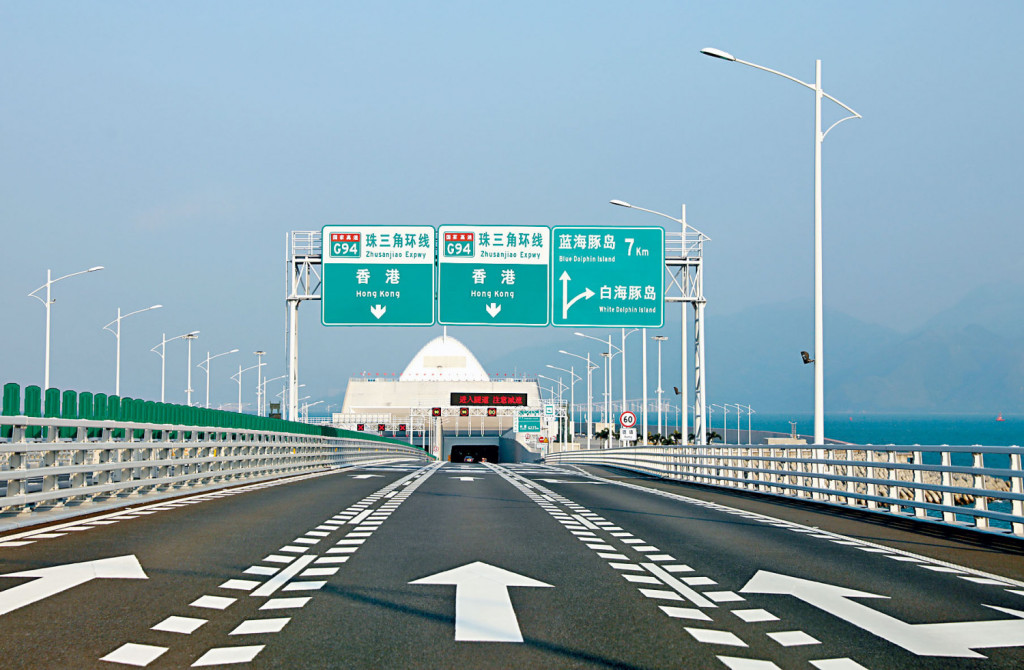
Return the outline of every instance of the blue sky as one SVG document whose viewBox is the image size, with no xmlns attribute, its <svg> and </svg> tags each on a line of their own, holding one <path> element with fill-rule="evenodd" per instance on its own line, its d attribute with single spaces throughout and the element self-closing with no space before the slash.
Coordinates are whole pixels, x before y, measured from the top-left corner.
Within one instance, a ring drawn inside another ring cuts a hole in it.
<svg viewBox="0 0 1024 670">
<path fill-rule="evenodd" d="M 159 396 L 159 358 L 148 350 L 162 338 L 200 329 L 193 358 L 234 348 L 267 350 L 270 376 L 284 373 L 285 232 L 346 223 L 412 224 L 655 225 L 663 221 L 606 204 L 614 197 L 675 215 L 685 201 L 690 223 L 710 235 L 705 283 L 710 318 L 765 304 L 806 299 L 808 320 L 794 324 L 794 343 L 810 343 L 813 101 L 810 91 L 768 74 L 699 55 L 709 45 L 809 81 L 820 57 L 825 89 L 864 115 L 832 131 L 824 145 L 825 294 L 828 309 L 902 330 L 911 330 L 979 286 L 1021 281 L 1020 164 L 1024 5 L 1018 2 L 730 2 L 518 2 L 305 2 L 4 2 L 0 2 L 0 202 L 4 257 L 0 272 L 0 379 L 38 384 L 42 377 L 43 306 L 25 295 L 44 282 L 47 266 L 58 275 L 101 264 L 106 270 L 55 285 L 52 385 L 108 392 L 113 384 L 114 338 L 101 327 L 117 314 L 160 302 L 166 307 L 124 321 L 122 386 L 126 396 Z M 398 372 L 437 329 L 323 329 L 316 304 L 302 309 L 302 380 L 315 398 L 337 396 L 345 378 L 364 369 Z M 530 342 L 552 350 L 574 344 L 568 331 L 548 330 L 451 331 L 475 347 L 483 363 Z M 228 369 L 256 362 L 249 353 L 221 358 L 214 365 L 214 400 L 227 403 L 237 394 Z M 184 400 L 184 345 L 177 341 L 168 352 L 168 398 Z"/>
</svg>

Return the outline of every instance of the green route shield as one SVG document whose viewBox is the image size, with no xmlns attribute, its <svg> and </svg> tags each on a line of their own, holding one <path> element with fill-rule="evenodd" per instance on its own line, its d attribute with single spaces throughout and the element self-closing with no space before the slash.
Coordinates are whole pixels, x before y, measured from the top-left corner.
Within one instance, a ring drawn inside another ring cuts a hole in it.
<svg viewBox="0 0 1024 670">
<path fill-rule="evenodd" d="M 433 226 L 389 226 L 356 225 L 352 226 L 325 226 L 322 231 L 322 287 L 321 292 L 322 324 L 330 326 L 377 325 L 428 326 L 434 323 L 434 287 L 435 235 Z"/>
<path fill-rule="evenodd" d="M 448 325 L 546 326 L 548 322 L 550 230 L 544 226 L 443 225 L 439 228 L 438 277 L 438 323 Z"/>
<path fill-rule="evenodd" d="M 552 229 L 551 276 L 551 322 L 553 326 L 574 327 L 617 327 L 658 328 L 664 324 L 664 230 L 660 227 L 596 227 L 556 227 Z"/>
</svg>

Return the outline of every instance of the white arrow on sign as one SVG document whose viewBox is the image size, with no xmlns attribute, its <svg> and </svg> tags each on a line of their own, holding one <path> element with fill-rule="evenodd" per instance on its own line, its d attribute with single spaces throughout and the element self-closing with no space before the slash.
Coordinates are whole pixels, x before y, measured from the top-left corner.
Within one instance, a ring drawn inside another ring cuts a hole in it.
<svg viewBox="0 0 1024 670">
<path fill-rule="evenodd" d="M 828 584 L 759 570 L 742 589 L 742 593 L 782 594 L 790 595 L 878 636 L 919 656 L 933 656 L 975 658 L 986 658 L 973 649 L 1024 646 L 1024 612 L 990 605 L 985 606 L 1018 618 L 1008 619 L 929 624 L 911 624 L 850 600 L 848 598 L 883 598 L 887 597 Z"/>
<path fill-rule="evenodd" d="M 35 577 L 35 580 L 0 592 L 0 616 L 7 613 L 79 585 L 95 579 L 148 579 L 134 554 L 121 556 L 79 563 L 61 565 L 0 575 L 0 577 Z"/>
<path fill-rule="evenodd" d="M 456 585 L 456 607 L 455 640 L 467 642 L 524 642 L 517 618 L 509 597 L 508 588 L 513 586 L 526 587 L 552 587 L 552 585 L 478 561 L 411 582 L 409 584 Z"/>
<path fill-rule="evenodd" d="M 373 315 L 379 320 L 385 313 L 388 307 L 377 304 L 378 305 L 371 306 L 370 310 Z"/>
<path fill-rule="evenodd" d="M 568 309 L 580 299 L 588 299 L 596 294 L 588 288 L 570 300 L 568 298 L 568 284 L 571 276 L 564 270 L 559 279 L 562 283 L 563 287 L 563 303 L 562 307 L 563 319 L 567 318 Z"/>
<path fill-rule="evenodd" d="M 501 305 L 493 302 L 485 306 L 486 311 L 492 318 L 496 317 L 501 310 Z"/>
</svg>

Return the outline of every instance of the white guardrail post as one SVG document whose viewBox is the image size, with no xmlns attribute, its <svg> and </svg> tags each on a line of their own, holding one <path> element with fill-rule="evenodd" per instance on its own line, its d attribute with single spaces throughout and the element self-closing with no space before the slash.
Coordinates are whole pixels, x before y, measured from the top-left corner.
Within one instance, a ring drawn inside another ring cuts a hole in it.
<svg viewBox="0 0 1024 670">
<path fill-rule="evenodd" d="M 885 447 L 845 445 L 817 449 L 803 445 L 735 446 L 689 445 L 661 447 L 625 447 L 597 450 L 573 450 L 547 455 L 544 462 L 612 466 L 687 483 L 749 490 L 766 495 L 801 498 L 827 505 L 841 506 L 984 531 L 1024 537 L 1024 473 L 1022 469 L 1022 447 L 889 445 Z"/>
</svg>

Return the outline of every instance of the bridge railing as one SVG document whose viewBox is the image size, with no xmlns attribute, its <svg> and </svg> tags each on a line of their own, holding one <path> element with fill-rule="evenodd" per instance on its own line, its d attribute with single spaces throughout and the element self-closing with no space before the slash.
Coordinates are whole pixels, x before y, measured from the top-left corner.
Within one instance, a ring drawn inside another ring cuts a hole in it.
<svg viewBox="0 0 1024 670">
<path fill-rule="evenodd" d="M 1021 468 L 1023 449 L 1018 446 L 1002 447 L 966 446 L 738 445 L 677 447 L 633 447 L 551 453 L 544 458 L 547 463 L 601 465 L 625 469 L 667 479 L 801 499 L 1024 537 L 1024 473 Z"/>
<path fill-rule="evenodd" d="M 389 442 L 298 434 L 274 431 L 188 425 L 7 416 L 1 418 L 10 428 L 11 436 L 0 443 L 0 509 L 8 513 L 26 511 L 36 508 L 101 501 L 153 493 L 184 493 L 191 489 L 230 485 L 335 467 L 430 458 L 422 449 Z"/>
</svg>

